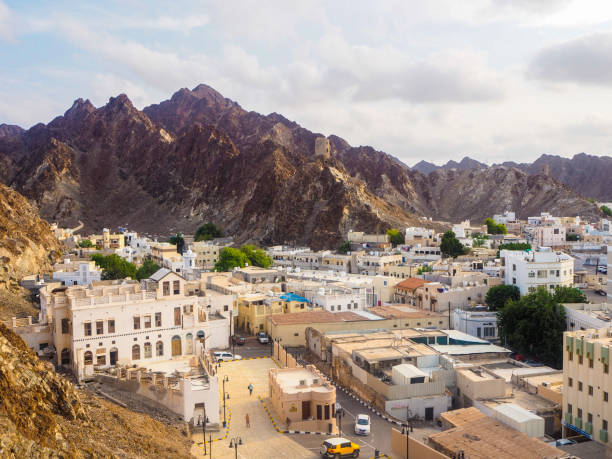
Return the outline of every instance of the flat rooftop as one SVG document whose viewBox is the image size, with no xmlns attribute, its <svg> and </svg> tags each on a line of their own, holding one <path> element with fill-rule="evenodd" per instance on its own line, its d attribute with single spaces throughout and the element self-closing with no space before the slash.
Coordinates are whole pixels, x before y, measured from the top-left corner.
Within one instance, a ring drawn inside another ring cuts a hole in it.
<svg viewBox="0 0 612 459">
<path fill-rule="evenodd" d="M 412 311 L 404 310 L 391 306 L 378 306 L 367 309 L 368 311 L 386 319 L 392 319 L 396 318 L 401 319 L 407 319 L 412 318 L 416 319 L 421 318 L 432 318 L 430 317 L 440 318 L 447 317 L 446 315 L 424 310 Z"/>
<path fill-rule="evenodd" d="M 429 444 L 438 450 L 447 454 L 453 454 L 460 450 L 464 452 L 466 458 L 475 459 L 511 459 L 520 458 L 524 459 L 561 458 L 565 456 L 565 452 L 537 439 L 529 437 L 525 434 L 510 428 L 499 422 L 488 417 L 484 417 L 451 429 L 438 433 L 433 434 L 429 436 Z"/>
<path fill-rule="evenodd" d="M 471 381 L 476 382 L 499 379 L 489 373 L 488 372 L 478 368 L 461 368 L 456 371 L 459 372 L 465 377 Z"/>
<path fill-rule="evenodd" d="M 369 320 L 353 312 L 338 312 L 334 313 L 327 311 L 308 311 L 304 312 L 277 314 L 271 315 L 269 318 L 274 325 L 300 324 L 329 323 L 344 322 L 365 321 Z"/>
<path fill-rule="evenodd" d="M 335 388 L 324 381 L 321 375 L 314 372 L 307 368 L 286 368 L 284 369 L 273 369 L 271 372 L 274 378 L 285 393 L 309 392 L 313 391 L 320 392 L 331 392 L 335 391 Z M 300 381 L 305 381 L 306 385 L 300 385 Z M 314 380 L 318 380 L 317 384 L 313 385 Z"/>
<path fill-rule="evenodd" d="M 370 363 L 381 361 L 399 359 L 413 356 L 434 355 L 438 354 L 433 350 L 424 344 L 412 343 L 409 345 L 395 347 L 367 348 L 368 349 L 355 350 L 355 354 L 364 360 Z"/>
<path fill-rule="evenodd" d="M 449 423 L 451 426 L 456 427 L 462 426 L 487 417 L 483 412 L 474 407 L 469 407 L 445 412 L 440 415 L 441 419 Z"/>
</svg>

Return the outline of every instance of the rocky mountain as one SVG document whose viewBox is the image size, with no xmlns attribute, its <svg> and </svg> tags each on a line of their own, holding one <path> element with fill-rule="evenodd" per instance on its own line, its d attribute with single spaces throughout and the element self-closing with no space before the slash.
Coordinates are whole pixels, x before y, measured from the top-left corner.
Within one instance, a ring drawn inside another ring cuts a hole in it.
<svg viewBox="0 0 612 459">
<path fill-rule="evenodd" d="M 597 156 L 580 153 L 568 158 L 552 155 L 542 155 L 532 163 L 503 163 L 520 169 L 530 174 L 540 174 L 547 175 L 567 185 L 585 197 L 594 198 L 601 201 L 612 201 L 612 156 Z"/>
<path fill-rule="evenodd" d="M 52 264 L 58 259 L 61 253 L 60 243 L 52 233 L 50 225 L 39 217 L 37 209 L 23 196 L 7 186 L 0 184 L 0 290 L 8 290 L 15 291 L 18 287 L 18 282 L 24 275 L 43 272 L 50 272 Z"/>
<path fill-rule="evenodd" d="M 86 224 L 85 231 L 120 225 L 155 234 L 166 234 L 170 231 L 192 231 L 205 220 L 221 225 L 240 242 L 251 240 L 265 244 L 284 243 L 309 245 L 314 248 L 337 247 L 348 229 L 377 231 L 418 222 L 424 215 L 444 219 L 474 217 L 434 201 L 443 180 L 445 192 L 471 202 L 489 201 L 486 210 L 504 211 L 507 199 L 500 192 L 474 196 L 464 192 L 465 183 L 458 169 L 474 164 L 467 157 L 455 168 L 431 178 L 409 168 L 394 157 L 366 146 L 354 147 L 341 138 L 314 133 L 276 113 L 265 115 L 246 110 L 205 84 L 191 90 L 181 89 L 168 100 L 138 111 L 125 94 L 111 99 L 105 106 L 96 108 L 87 100 L 78 99 L 66 113 L 46 125 L 39 124 L 26 131 L 0 137 L 0 181 L 8 184 L 38 204 L 42 217 L 70 226 L 81 220 Z M 515 183 L 513 189 L 526 201 L 532 202 L 532 192 L 548 186 L 552 199 L 537 210 L 557 211 L 556 202 L 571 201 L 573 212 L 586 216 L 597 214 L 594 206 L 549 178 L 537 176 L 526 183 Z M 514 175 L 506 168 L 510 180 L 525 180 L 525 175 Z M 457 209 L 481 208 L 465 204 Z"/>
<path fill-rule="evenodd" d="M 15 136 L 21 134 L 24 130 L 20 127 L 16 125 L 14 125 L 0 124 L 0 137 L 9 136 Z"/>
<path fill-rule="evenodd" d="M 422 160 L 413 166 L 412 169 L 422 173 L 426 175 L 437 170 L 447 170 L 454 169 L 461 170 L 480 169 L 487 168 L 487 165 L 466 156 L 459 162 L 450 159 L 446 164 L 439 166 L 433 163 Z"/>
<path fill-rule="evenodd" d="M 66 379 L 55 372 L 52 365 L 39 359 L 16 334 L 0 322 L 0 456 L 8 458 L 36 458 L 153 457 L 189 457 L 191 443 L 185 435 L 175 427 L 163 424 L 145 415 L 132 412 L 101 399 L 90 393 L 85 397 Z"/>
<path fill-rule="evenodd" d="M 571 158 L 565 158 L 560 156 L 544 154 L 532 163 L 505 162 L 499 165 L 521 170 L 531 175 L 544 175 L 549 176 L 573 189 L 583 197 L 592 198 L 602 201 L 612 201 L 612 180 L 608 179 L 612 176 L 612 156 L 597 156 L 580 153 Z M 467 170 L 472 169 L 481 169 L 490 167 L 473 159 L 465 157 L 458 163 L 452 160 L 441 166 L 425 161 L 420 161 L 411 168 L 426 175 L 438 170 L 451 169 Z"/>
</svg>

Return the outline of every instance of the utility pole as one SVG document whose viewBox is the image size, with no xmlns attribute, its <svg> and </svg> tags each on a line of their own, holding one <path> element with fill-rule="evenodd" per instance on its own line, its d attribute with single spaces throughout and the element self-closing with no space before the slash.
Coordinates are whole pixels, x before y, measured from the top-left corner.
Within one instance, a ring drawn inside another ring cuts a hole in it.
<svg viewBox="0 0 612 459">
<path fill-rule="evenodd" d="M 209 435 L 209 459 L 212 459 L 212 437 L 213 436 Z"/>
<path fill-rule="evenodd" d="M 203 432 L 203 437 L 204 453 L 204 457 L 205 457 L 207 453 L 206 438 L 206 424 L 208 421 L 208 419 L 206 415 L 206 407 L 204 403 L 204 415 L 202 420 Z"/>
<path fill-rule="evenodd" d="M 226 426 L 226 401 L 225 382 L 230 380 L 226 374 L 223 379 L 223 412 L 224 416 L 223 425 L 224 429 Z"/>
</svg>

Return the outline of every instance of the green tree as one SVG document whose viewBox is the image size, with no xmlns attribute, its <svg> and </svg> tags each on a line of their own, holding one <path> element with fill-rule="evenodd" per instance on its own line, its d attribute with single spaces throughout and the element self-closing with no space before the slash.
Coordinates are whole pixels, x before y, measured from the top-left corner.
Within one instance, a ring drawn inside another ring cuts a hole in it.
<svg viewBox="0 0 612 459">
<path fill-rule="evenodd" d="M 272 264 L 272 260 L 263 249 L 257 247 L 253 245 L 243 245 L 240 249 L 246 256 L 250 265 L 265 268 L 269 268 Z"/>
<path fill-rule="evenodd" d="M 140 280 L 144 279 L 148 279 L 151 275 L 158 271 L 161 268 L 157 264 L 150 259 L 144 259 L 142 266 L 139 267 L 136 272 L 136 279 Z"/>
<path fill-rule="evenodd" d="M 593 198 L 587 198 L 587 199 L 590 203 L 594 203 L 597 201 Z"/>
<path fill-rule="evenodd" d="M 500 310 L 504 307 L 508 300 L 516 300 L 520 299 L 520 291 L 518 287 L 514 285 L 498 285 L 490 288 L 487 293 L 485 298 L 485 302 L 492 311 Z"/>
<path fill-rule="evenodd" d="M 574 233 L 567 233 L 566 236 L 566 241 L 578 241 L 579 239 L 579 235 Z"/>
<path fill-rule="evenodd" d="M 342 254 L 345 254 L 349 252 L 350 250 L 350 242 L 347 240 L 342 243 L 338 249 L 338 252 Z"/>
<path fill-rule="evenodd" d="M 90 257 L 102 270 L 102 280 L 123 279 L 129 277 L 135 280 L 137 269 L 135 265 L 118 256 L 117 254 L 113 254 L 106 256 L 99 254 L 95 254 Z"/>
<path fill-rule="evenodd" d="M 440 249 L 444 257 L 450 257 L 455 258 L 466 253 L 467 252 L 465 248 L 456 237 L 455 233 L 449 229 L 443 236 L 441 240 Z"/>
<path fill-rule="evenodd" d="M 386 232 L 389 237 L 390 241 L 394 247 L 404 244 L 405 240 L 404 234 L 399 231 L 399 230 L 394 228 L 387 230 L 387 232 Z"/>
<path fill-rule="evenodd" d="M 484 223 L 486 224 L 487 228 L 487 232 L 490 234 L 506 234 L 507 232 L 505 225 L 495 223 L 493 219 L 491 218 L 487 218 Z"/>
<path fill-rule="evenodd" d="M 422 267 L 418 268 L 417 273 L 417 275 L 420 275 L 427 272 L 431 272 L 433 271 L 433 267 L 430 265 L 423 265 Z"/>
<path fill-rule="evenodd" d="M 196 230 L 194 237 L 195 241 L 204 241 L 211 240 L 217 238 L 223 237 L 223 232 L 221 228 L 217 226 L 213 223 L 209 222 L 202 225 Z"/>
<path fill-rule="evenodd" d="M 521 251 L 530 250 L 533 248 L 532 247 L 530 243 L 507 243 L 499 245 L 497 255 L 498 258 L 500 255 L 500 251 L 505 249 L 506 250 L 514 250 Z"/>
<path fill-rule="evenodd" d="M 605 215 L 609 216 L 612 216 L 612 209 L 604 205 L 601 206 L 601 210 Z"/>
<path fill-rule="evenodd" d="M 535 291 L 516 300 L 509 300 L 503 308 L 497 312 L 499 333 L 503 343 L 515 351 L 538 358 L 547 364 L 557 368 L 562 367 L 563 345 L 563 333 L 566 328 L 565 310 L 544 287 L 540 287 Z"/>
<path fill-rule="evenodd" d="M 174 235 L 170 236 L 169 241 L 169 243 L 177 246 L 177 252 L 182 255 L 185 242 L 182 234 L 181 233 L 177 233 Z"/>
<path fill-rule="evenodd" d="M 220 251 L 219 256 L 219 260 L 215 264 L 215 271 L 230 271 L 237 267 L 244 267 L 249 261 L 245 253 L 238 249 L 229 247 L 225 247 Z"/>
<path fill-rule="evenodd" d="M 555 288 L 553 296 L 554 300 L 558 303 L 586 303 L 588 302 L 587 298 L 582 291 L 577 288 L 564 286 L 559 286 Z"/>
<path fill-rule="evenodd" d="M 483 247 L 485 243 L 485 239 L 483 238 L 473 238 L 473 242 L 472 246 L 475 248 Z"/>
<path fill-rule="evenodd" d="M 79 247 L 84 248 L 89 248 L 93 247 L 93 243 L 88 239 L 83 239 L 78 243 Z"/>
</svg>

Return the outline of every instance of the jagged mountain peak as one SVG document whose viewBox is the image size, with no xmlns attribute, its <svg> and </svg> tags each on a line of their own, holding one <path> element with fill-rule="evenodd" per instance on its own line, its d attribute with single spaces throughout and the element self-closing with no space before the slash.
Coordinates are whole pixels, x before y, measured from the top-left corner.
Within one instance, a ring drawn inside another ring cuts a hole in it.
<svg viewBox="0 0 612 459">
<path fill-rule="evenodd" d="M 89 99 L 85 100 L 79 98 L 74 101 L 72 106 L 64 113 L 64 118 L 73 119 L 79 117 L 83 117 L 90 113 L 94 112 L 96 108 L 90 101 Z"/>
</svg>

